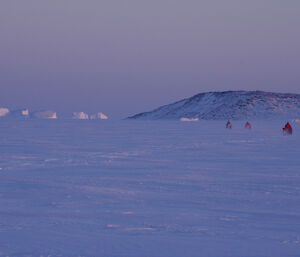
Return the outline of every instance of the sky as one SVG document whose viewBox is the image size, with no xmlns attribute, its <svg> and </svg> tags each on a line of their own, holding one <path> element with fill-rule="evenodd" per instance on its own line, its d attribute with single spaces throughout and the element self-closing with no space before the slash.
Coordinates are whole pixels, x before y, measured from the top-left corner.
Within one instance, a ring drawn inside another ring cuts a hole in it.
<svg viewBox="0 0 300 257">
<path fill-rule="evenodd" d="M 49 109 L 54 110 L 63 115 L 71 115 L 72 111 L 102 112 L 113 118 L 119 119 L 188 97 L 203 92 L 233 90 L 260 90 L 280 92 L 300 93 L 300 0 L 294 0 L 206 0 L 150 0 L 53 0 L 49 1 L 31 0 L 22 1 L 14 0 L 2 0 L 0 4 L 0 107 L 17 108 L 27 107 L 33 110 Z"/>
</svg>

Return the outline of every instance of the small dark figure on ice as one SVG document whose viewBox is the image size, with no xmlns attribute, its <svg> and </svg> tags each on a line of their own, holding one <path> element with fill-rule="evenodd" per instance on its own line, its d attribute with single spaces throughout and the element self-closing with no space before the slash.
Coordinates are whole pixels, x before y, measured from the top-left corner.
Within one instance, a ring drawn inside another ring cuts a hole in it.
<svg viewBox="0 0 300 257">
<path fill-rule="evenodd" d="M 247 129 L 251 129 L 252 127 L 252 125 L 247 121 L 245 125 L 246 130 Z"/>
<path fill-rule="evenodd" d="M 293 131 L 292 127 L 288 121 L 283 129 L 284 134 L 287 134 L 292 135 Z"/>
<path fill-rule="evenodd" d="M 226 128 L 228 129 L 232 129 L 232 125 L 229 119 L 228 122 L 226 124 Z"/>
</svg>

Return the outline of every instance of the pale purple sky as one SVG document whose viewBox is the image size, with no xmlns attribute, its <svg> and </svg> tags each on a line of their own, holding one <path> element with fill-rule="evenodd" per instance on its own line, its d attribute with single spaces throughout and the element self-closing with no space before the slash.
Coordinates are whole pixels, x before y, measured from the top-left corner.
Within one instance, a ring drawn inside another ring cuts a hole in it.
<svg viewBox="0 0 300 257">
<path fill-rule="evenodd" d="M 259 90 L 300 93 L 300 0 L 218 0 L 196 1 L 156 0 L 53 0 L 49 1 L 33 0 L 2 0 L 0 5 L 0 105 L 11 108 L 26 107 L 33 109 L 53 109 L 65 115 L 73 111 L 102 112 L 116 118 L 121 118 L 206 91 L 237 90 Z"/>
</svg>

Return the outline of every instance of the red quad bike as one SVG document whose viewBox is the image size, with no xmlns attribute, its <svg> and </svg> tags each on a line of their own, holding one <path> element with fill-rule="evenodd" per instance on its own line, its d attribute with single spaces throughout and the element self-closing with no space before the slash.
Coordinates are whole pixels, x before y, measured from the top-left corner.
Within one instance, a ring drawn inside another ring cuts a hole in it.
<svg viewBox="0 0 300 257">
<path fill-rule="evenodd" d="M 247 129 L 251 129 L 252 127 L 252 125 L 248 122 L 246 122 L 245 127 Z"/>
<path fill-rule="evenodd" d="M 284 134 L 287 135 L 292 135 L 293 131 L 292 127 L 288 121 L 283 129 L 282 127 L 282 129 Z"/>
</svg>

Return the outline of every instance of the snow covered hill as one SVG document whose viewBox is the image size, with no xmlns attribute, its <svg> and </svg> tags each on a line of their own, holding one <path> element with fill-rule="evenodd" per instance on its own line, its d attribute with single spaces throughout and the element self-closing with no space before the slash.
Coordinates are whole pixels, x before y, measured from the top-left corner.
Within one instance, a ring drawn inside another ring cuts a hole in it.
<svg viewBox="0 0 300 257">
<path fill-rule="evenodd" d="M 183 118 L 194 119 L 214 120 L 233 119 L 241 120 L 242 119 L 259 119 L 266 118 L 270 119 L 283 117 L 286 118 L 296 118 L 300 117 L 300 94 L 287 94 L 258 91 L 226 91 L 224 92 L 217 92 L 201 93 L 189 98 L 177 102 L 172 104 L 166 105 L 149 112 L 141 113 L 128 118 L 131 119 L 137 119 L 152 120 L 165 119 L 174 120 Z"/>
</svg>

